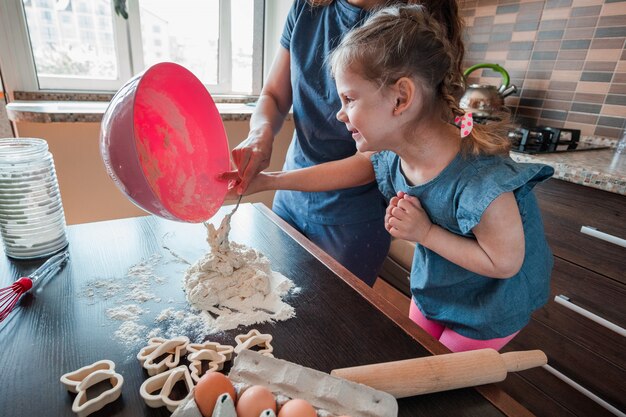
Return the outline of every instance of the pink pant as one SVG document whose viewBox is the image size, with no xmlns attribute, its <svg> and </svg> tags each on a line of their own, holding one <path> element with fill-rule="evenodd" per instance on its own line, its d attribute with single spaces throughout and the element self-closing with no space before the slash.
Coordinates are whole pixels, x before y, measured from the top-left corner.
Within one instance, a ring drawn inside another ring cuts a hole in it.
<svg viewBox="0 0 626 417">
<path fill-rule="evenodd" d="M 428 319 L 423 315 L 412 299 L 410 307 L 409 316 L 413 321 L 448 348 L 453 352 L 457 352 L 481 349 L 486 348 L 491 348 L 498 351 L 517 335 L 519 331 L 505 337 L 486 340 L 482 340 L 472 339 L 461 335 L 448 328 L 443 325 Z"/>
</svg>

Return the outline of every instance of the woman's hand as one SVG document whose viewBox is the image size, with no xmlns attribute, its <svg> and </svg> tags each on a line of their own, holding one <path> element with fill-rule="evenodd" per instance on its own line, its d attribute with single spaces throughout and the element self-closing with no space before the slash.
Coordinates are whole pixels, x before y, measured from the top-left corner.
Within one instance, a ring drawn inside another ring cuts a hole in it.
<svg viewBox="0 0 626 417">
<path fill-rule="evenodd" d="M 251 131 L 245 140 L 232 150 L 232 157 L 238 173 L 237 190 L 238 194 L 243 194 L 248 188 L 251 182 L 258 174 L 269 166 L 273 146 L 273 139 L 271 131 L 266 131 L 260 134 Z"/>
<path fill-rule="evenodd" d="M 417 198 L 400 191 L 397 196 L 392 198 L 386 211 L 385 222 L 385 226 L 387 230 L 393 237 L 419 243 L 423 242 L 431 229 L 433 225 Z"/>
</svg>

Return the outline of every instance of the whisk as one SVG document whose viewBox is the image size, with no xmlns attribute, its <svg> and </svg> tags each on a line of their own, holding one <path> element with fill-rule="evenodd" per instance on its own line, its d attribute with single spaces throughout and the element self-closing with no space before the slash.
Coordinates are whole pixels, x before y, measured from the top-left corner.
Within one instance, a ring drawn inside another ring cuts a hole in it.
<svg viewBox="0 0 626 417">
<path fill-rule="evenodd" d="M 28 276 L 20 278 L 10 286 L 0 289 L 0 323 L 6 318 L 15 306 L 22 294 L 30 290 L 37 281 L 45 279 L 57 273 L 61 268 L 70 255 L 67 250 L 55 255 L 50 258 L 36 270 Z"/>
</svg>

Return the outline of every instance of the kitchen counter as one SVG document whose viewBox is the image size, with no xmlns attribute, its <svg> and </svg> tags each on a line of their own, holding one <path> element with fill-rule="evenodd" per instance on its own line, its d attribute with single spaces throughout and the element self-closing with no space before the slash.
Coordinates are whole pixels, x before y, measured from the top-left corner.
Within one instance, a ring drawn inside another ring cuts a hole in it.
<svg viewBox="0 0 626 417">
<path fill-rule="evenodd" d="M 523 163 L 542 163 L 552 166 L 555 170 L 554 178 L 626 196 L 626 154 L 616 155 L 613 148 L 604 150 L 595 150 L 533 155 L 514 152 L 510 153 L 512 160 Z"/>
</svg>

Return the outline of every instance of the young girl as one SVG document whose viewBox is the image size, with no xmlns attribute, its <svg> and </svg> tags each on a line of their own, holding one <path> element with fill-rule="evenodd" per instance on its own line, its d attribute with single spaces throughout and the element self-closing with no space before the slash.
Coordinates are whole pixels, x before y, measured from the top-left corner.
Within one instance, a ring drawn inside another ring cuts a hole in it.
<svg viewBox="0 0 626 417">
<path fill-rule="evenodd" d="M 451 350 L 460 351 L 489 347 L 499 350 L 526 325 L 532 312 L 547 302 L 552 259 L 544 234 L 539 210 L 531 188 L 553 174 L 551 167 L 535 164 L 517 164 L 508 157 L 508 139 L 492 131 L 490 126 L 474 126 L 470 116 L 457 106 L 456 97 L 464 81 L 458 63 L 460 52 L 447 41 L 446 30 L 420 6 L 398 6 L 380 10 L 369 18 L 363 26 L 350 32 L 333 52 L 329 60 L 342 104 L 337 117 L 351 133 L 358 150 L 354 156 L 304 169 L 273 173 L 260 173 L 249 186 L 248 193 L 271 189 L 294 189 L 306 191 L 322 191 L 357 186 L 376 180 L 379 188 L 389 201 L 385 219 L 386 228 L 392 236 L 417 242 L 411 273 L 412 304 L 410 314 L 412 319 Z M 222 175 L 224 179 L 237 181 L 237 171 Z M 456 116 L 458 126 L 448 123 Z"/>
</svg>

